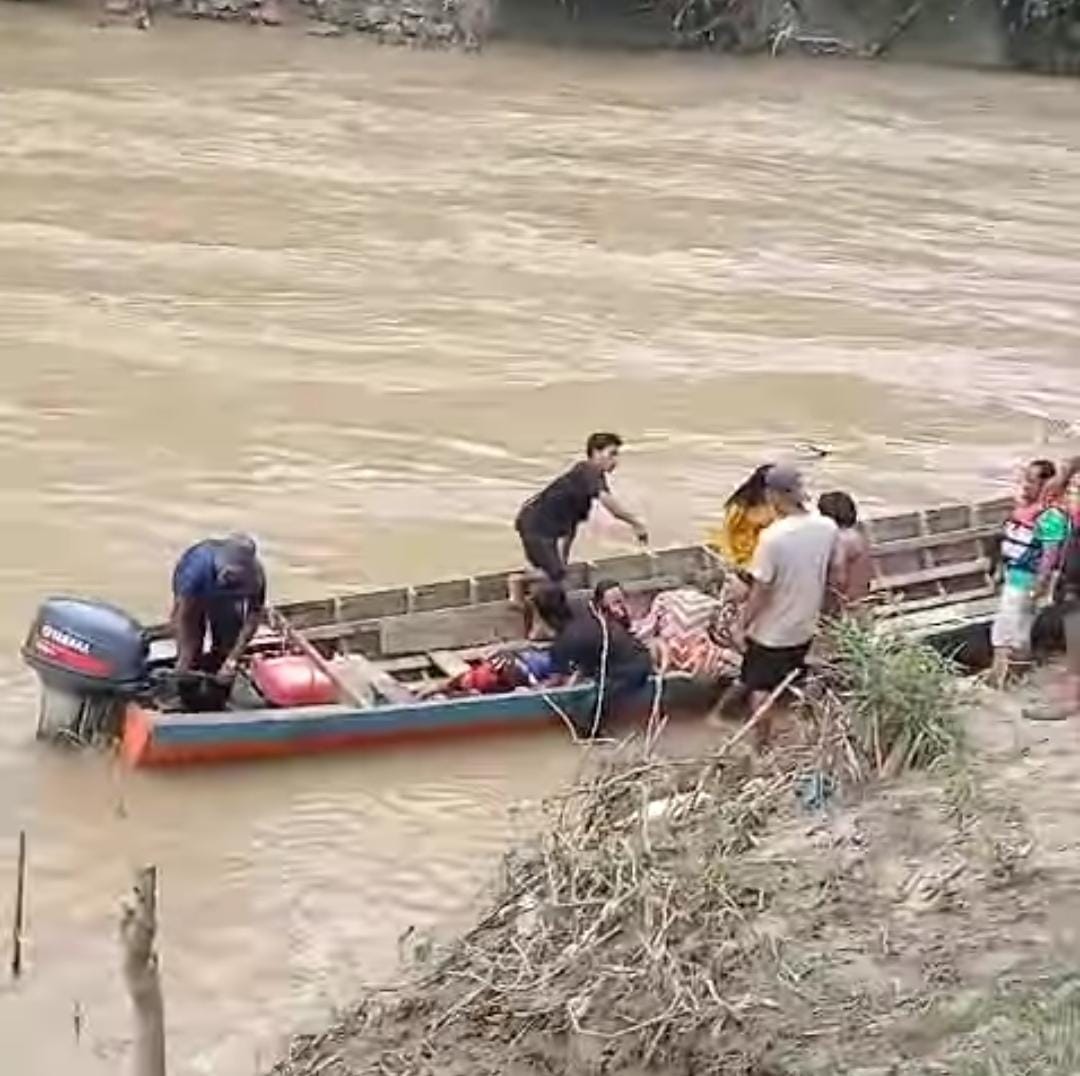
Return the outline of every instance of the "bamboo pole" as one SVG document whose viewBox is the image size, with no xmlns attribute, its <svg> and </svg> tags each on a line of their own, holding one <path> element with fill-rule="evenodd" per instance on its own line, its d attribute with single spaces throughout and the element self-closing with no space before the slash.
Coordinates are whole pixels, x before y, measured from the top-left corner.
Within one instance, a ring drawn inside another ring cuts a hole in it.
<svg viewBox="0 0 1080 1076">
<path fill-rule="evenodd" d="M 769 713 L 783 694 L 799 677 L 801 670 L 797 669 L 790 672 L 784 679 L 766 698 L 758 707 L 746 723 L 726 742 L 722 746 L 716 754 L 717 758 L 724 756 L 735 746 L 748 736 Z"/>
<path fill-rule="evenodd" d="M 27 853 L 27 840 L 25 830 L 20 830 L 19 835 L 12 937 L 12 957 L 11 970 L 13 978 L 17 979 L 21 976 L 23 963 L 22 955 L 25 912 Z"/>
<path fill-rule="evenodd" d="M 156 947 L 157 917 L 157 869 L 153 865 L 136 871 L 132 902 L 125 905 L 121 922 L 121 936 L 124 976 L 132 1003 L 134 1019 L 134 1050 L 132 1076 L 166 1076 L 165 1051 L 164 1006 Z"/>
<path fill-rule="evenodd" d="M 361 708 L 367 708 L 368 702 L 354 688 L 343 679 L 339 673 L 323 656 L 306 637 L 289 622 L 287 618 L 276 609 L 271 607 L 267 611 L 267 619 L 270 626 L 290 642 L 297 646 L 334 685 L 347 701 Z"/>
</svg>

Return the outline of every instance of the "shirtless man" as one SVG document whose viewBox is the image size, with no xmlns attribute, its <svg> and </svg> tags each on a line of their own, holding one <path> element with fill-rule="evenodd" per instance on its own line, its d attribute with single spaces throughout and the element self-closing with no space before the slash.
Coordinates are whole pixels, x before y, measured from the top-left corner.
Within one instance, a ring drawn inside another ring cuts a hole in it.
<svg viewBox="0 0 1080 1076">
<path fill-rule="evenodd" d="M 866 610 L 874 574 L 870 543 L 860 527 L 856 504 L 847 492 L 833 491 L 821 495 L 817 504 L 820 515 L 832 519 L 839 528 L 834 565 L 831 596 L 838 605 L 838 612 L 857 616 Z"/>
</svg>

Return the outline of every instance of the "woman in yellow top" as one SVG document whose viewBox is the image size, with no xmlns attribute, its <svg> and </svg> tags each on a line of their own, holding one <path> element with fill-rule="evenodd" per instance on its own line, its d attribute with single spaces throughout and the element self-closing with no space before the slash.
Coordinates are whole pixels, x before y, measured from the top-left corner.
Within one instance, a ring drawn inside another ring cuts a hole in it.
<svg viewBox="0 0 1080 1076">
<path fill-rule="evenodd" d="M 709 532 L 708 545 L 731 566 L 738 569 L 746 570 L 750 568 L 761 532 L 777 518 L 765 498 L 765 477 L 773 464 L 765 464 L 755 469 L 746 481 L 739 486 L 726 502 L 723 522 Z"/>
</svg>

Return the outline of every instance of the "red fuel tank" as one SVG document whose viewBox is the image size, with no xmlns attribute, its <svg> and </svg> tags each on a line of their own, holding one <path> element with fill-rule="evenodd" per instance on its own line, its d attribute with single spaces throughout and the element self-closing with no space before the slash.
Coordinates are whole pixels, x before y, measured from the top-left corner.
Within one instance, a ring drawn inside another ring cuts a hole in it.
<svg viewBox="0 0 1080 1076">
<path fill-rule="evenodd" d="M 331 679 L 305 655 L 284 655 L 284 656 L 255 658 L 251 665 L 251 677 L 259 692 L 273 705 L 279 707 L 299 707 L 331 704 L 338 701 L 338 689 Z"/>
</svg>

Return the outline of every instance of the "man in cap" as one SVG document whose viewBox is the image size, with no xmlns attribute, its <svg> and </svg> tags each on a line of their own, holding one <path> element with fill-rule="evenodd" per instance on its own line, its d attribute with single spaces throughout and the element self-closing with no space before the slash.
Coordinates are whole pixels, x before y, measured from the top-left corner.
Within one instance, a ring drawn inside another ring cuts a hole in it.
<svg viewBox="0 0 1080 1076">
<path fill-rule="evenodd" d="M 778 518 L 762 532 L 751 567 L 752 586 L 736 631 L 746 642 L 740 677 L 741 688 L 749 694 L 752 713 L 793 673 L 801 670 L 814 637 L 830 584 L 842 570 L 838 553 L 838 525 L 831 519 L 807 511 L 802 477 L 795 467 L 779 464 L 770 468 L 765 478 L 766 498 Z M 764 714 L 756 730 L 759 748 L 767 743 L 770 732 L 769 716 Z"/>
<path fill-rule="evenodd" d="M 172 583 L 174 602 L 171 619 L 177 643 L 177 672 L 182 674 L 195 670 L 212 674 L 226 682 L 233 678 L 239 660 L 258 627 L 265 606 L 266 594 L 265 573 L 259 560 L 255 541 L 248 535 L 234 534 L 222 539 L 206 539 L 189 548 L 176 563 Z M 203 649 L 208 628 L 211 642 L 210 650 L 204 654 Z"/>
</svg>

